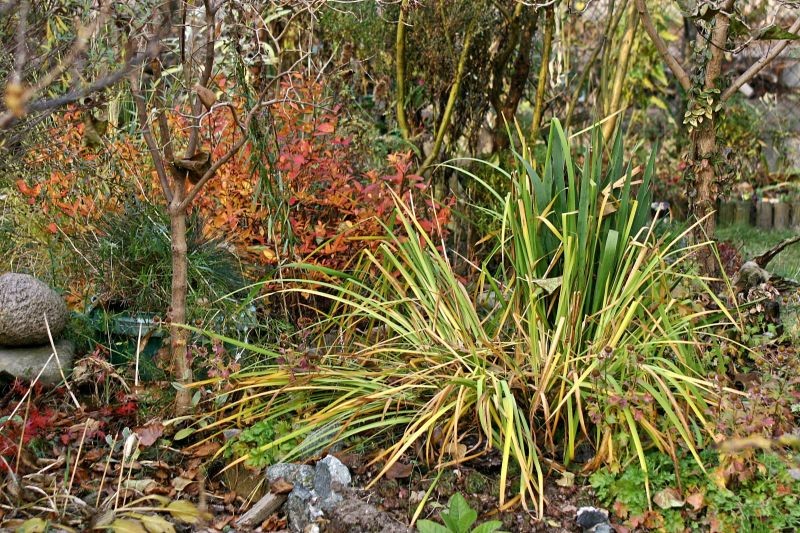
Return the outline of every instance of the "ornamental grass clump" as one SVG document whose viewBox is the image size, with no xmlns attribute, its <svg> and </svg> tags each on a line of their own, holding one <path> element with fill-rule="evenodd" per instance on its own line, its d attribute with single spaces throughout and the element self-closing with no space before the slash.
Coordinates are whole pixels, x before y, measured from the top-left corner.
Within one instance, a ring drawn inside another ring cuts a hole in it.
<svg viewBox="0 0 800 533">
<path fill-rule="evenodd" d="M 292 367 L 262 348 L 269 361 L 233 376 L 210 428 L 220 431 L 233 425 L 246 427 L 263 420 L 293 419 L 293 430 L 252 450 L 255 454 L 324 434 L 324 444 L 374 442 L 379 450 L 373 461 L 384 475 L 403 456 L 414 455 L 436 468 L 464 462 L 494 449 L 501 456 L 500 488 L 514 481 L 515 497 L 499 494 L 501 508 L 520 503 L 542 514 L 544 478 L 551 469 L 564 466 L 589 471 L 605 464 L 615 469 L 635 460 L 647 475 L 646 451 L 655 448 L 675 458 L 679 448 L 687 449 L 701 465 L 698 453 L 713 437 L 709 417 L 719 392 L 704 362 L 704 335 L 733 320 L 705 280 L 687 273 L 690 257 L 701 244 L 684 247 L 680 235 L 658 237 L 648 226 L 649 184 L 653 174 L 654 157 L 642 168 L 624 162 L 621 136 L 617 138 L 606 157 L 599 132 L 577 166 L 560 123 L 552 122 L 545 160 L 534 163 L 523 145 L 514 168 L 491 167 L 510 184 L 506 194 L 490 191 L 494 205 L 480 207 L 496 226 L 483 240 L 492 244 L 490 254 L 477 266 L 469 286 L 453 270 L 443 242 L 435 242 L 416 220 L 413 206 L 398 201 L 394 227 L 375 251 L 365 250 L 360 266 L 348 275 L 321 268 L 330 281 L 297 281 L 288 291 L 332 300 L 331 310 L 319 328 L 342 332 L 343 342 L 314 359 L 308 368 Z M 683 284 L 717 304 L 717 312 L 678 298 L 675 286 Z M 283 452 L 283 460 L 299 459 L 305 442 Z M 592 449 L 592 459 L 576 466 L 576 449 Z"/>
</svg>

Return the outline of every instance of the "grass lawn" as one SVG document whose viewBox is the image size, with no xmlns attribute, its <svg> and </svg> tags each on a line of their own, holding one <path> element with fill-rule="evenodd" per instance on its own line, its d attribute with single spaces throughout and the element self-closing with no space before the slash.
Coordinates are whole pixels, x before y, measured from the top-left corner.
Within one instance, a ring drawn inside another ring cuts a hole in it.
<svg viewBox="0 0 800 533">
<path fill-rule="evenodd" d="M 789 230 L 762 230 L 753 226 L 733 226 L 721 227 L 717 229 L 717 238 L 722 241 L 729 241 L 739 249 L 745 261 L 757 256 L 771 248 L 783 240 L 797 235 L 797 231 Z M 771 261 L 767 268 L 771 272 L 778 275 L 800 281 L 800 242 L 790 246 Z"/>
</svg>

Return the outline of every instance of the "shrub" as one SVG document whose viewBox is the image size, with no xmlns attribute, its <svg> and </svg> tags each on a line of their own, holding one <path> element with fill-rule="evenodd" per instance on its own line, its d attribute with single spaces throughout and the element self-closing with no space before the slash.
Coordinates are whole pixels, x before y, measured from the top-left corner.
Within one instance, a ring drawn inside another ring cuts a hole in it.
<svg viewBox="0 0 800 533">
<path fill-rule="evenodd" d="M 344 343 L 323 356 L 307 359 L 303 366 L 281 364 L 275 359 L 263 366 L 232 376 L 231 389 L 248 392 L 221 408 L 223 417 L 209 428 L 291 417 L 296 429 L 258 448 L 263 453 L 321 427 L 339 427 L 330 440 L 347 442 L 356 437 L 389 440 L 373 462 L 383 464 L 381 475 L 412 448 L 435 466 L 460 463 L 496 447 L 502 454 L 500 486 L 505 487 L 515 469 L 520 473 L 517 490 L 523 504 L 543 510 L 544 459 L 570 465 L 581 442 L 596 451 L 586 470 L 608 462 L 615 468 L 637 458 L 647 480 L 646 450 L 654 447 L 672 455 L 684 447 L 701 463 L 697 451 L 714 434 L 705 413 L 716 398 L 716 386 L 706 378 L 700 333 L 720 316 L 672 296 L 671 288 L 684 281 L 723 307 L 701 279 L 685 276 L 684 267 L 694 248 L 678 248 L 679 237 L 658 239 L 647 229 L 647 185 L 653 171 L 653 160 L 643 169 L 623 164 L 621 139 L 616 142 L 605 166 L 599 134 L 584 155 L 583 168 L 577 168 L 560 125 L 554 121 L 540 175 L 524 150 L 516 170 L 495 169 L 513 183 L 507 196 L 495 195 L 497 207 L 486 210 L 497 220 L 493 253 L 482 263 L 471 295 L 439 245 L 426 233 L 411 208 L 396 198 L 400 237 L 388 233 L 374 253 L 365 249 L 358 276 L 339 274 L 341 285 L 327 282 L 287 290 L 311 296 L 329 296 L 335 304 L 323 326 L 336 325 Z M 481 435 L 481 445 L 468 450 L 462 440 L 468 434 Z M 285 452 L 283 459 L 297 458 L 298 448 Z M 639 174 L 642 182 L 637 195 L 632 192 Z M 312 270 L 337 275 L 326 268 L 308 266 Z"/>
<path fill-rule="evenodd" d="M 654 447 L 672 455 L 684 447 L 701 463 L 697 451 L 714 434 L 706 414 L 716 397 L 716 386 L 706 379 L 699 336 L 705 326 L 721 316 L 672 297 L 671 288 L 684 279 L 683 266 L 694 249 L 678 248 L 679 237 L 657 239 L 647 227 L 647 185 L 653 171 L 653 160 L 643 169 L 623 164 L 621 138 L 614 144 L 608 166 L 604 166 L 599 134 L 584 155 L 584 166 L 577 169 L 560 125 L 554 121 L 541 174 L 534 170 L 534 162 L 519 155 L 519 168 L 511 172 L 494 167 L 513 184 L 509 195 L 496 195 L 497 207 L 486 210 L 495 218 L 494 251 L 477 272 L 477 283 L 471 295 L 408 205 L 397 200 L 402 236 L 388 233 L 375 252 L 365 251 L 361 278 L 343 274 L 329 319 L 352 344 L 315 360 L 306 369 L 276 364 L 233 376 L 233 387 L 250 393 L 223 409 L 237 412 L 222 422 L 246 424 L 287 415 L 298 418 L 295 430 L 259 448 L 263 452 L 324 425 L 336 424 L 342 429 L 332 438 L 345 442 L 358 435 L 376 439 L 392 436 L 374 462 L 384 464 L 381 474 L 421 441 L 421 455 L 432 465 L 459 463 L 495 447 L 502 453 L 501 487 L 505 487 L 514 466 L 521 473 L 517 491 L 525 504 L 543 510 L 544 460 L 571 464 L 581 443 L 594 450 L 594 457 L 584 468 L 590 470 L 607 462 L 615 469 L 636 457 L 647 479 L 646 449 Z M 323 297 L 338 286 L 323 281 L 316 286 L 288 290 Z M 692 278 L 692 288 L 722 305 L 701 279 Z M 467 450 L 462 440 L 466 434 L 482 435 L 482 446 Z M 635 179 L 642 175 L 638 195 L 633 194 Z M 297 449 L 284 455 L 287 460 L 296 457 Z"/>
</svg>

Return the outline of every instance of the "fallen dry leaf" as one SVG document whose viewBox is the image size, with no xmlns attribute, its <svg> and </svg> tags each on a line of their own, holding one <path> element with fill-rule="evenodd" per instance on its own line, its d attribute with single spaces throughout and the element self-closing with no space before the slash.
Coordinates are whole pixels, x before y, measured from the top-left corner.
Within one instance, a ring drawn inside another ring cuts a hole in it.
<svg viewBox="0 0 800 533">
<path fill-rule="evenodd" d="M 690 495 L 686 498 L 686 502 L 692 507 L 692 509 L 696 511 L 701 509 L 704 505 L 704 496 L 702 492 L 697 492 Z"/>
<path fill-rule="evenodd" d="M 210 456 L 217 452 L 221 447 L 220 443 L 211 441 L 207 441 L 196 448 L 192 451 L 192 456 L 197 458 L 206 457 Z"/>
<path fill-rule="evenodd" d="M 158 421 L 152 421 L 145 425 L 134 429 L 135 433 L 138 435 L 140 444 L 146 447 L 152 446 L 162 435 L 164 431 L 164 427 L 162 423 Z"/>
<path fill-rule="evenodd" d="M 563 487 L 567 488 L 573 486 L 575 481 L 575 475 L 570 472 L 563 472 L 561 478 L 555 481 L 557 485 Z"/>
<path fill-rule="evenodd" d="M 406 464 L 398 462 L 394 462 L 389 468 L 386 472 L 385 477 L 391 480 L 395 479 L 406 478 L 410 476 L 413 470 L 413 464 Z"/>
<path fill-rule="evenodd" d="M 277 495 L 283 494 L 287 494 L 293 490 L 294 485 L 283 478 L 278 478 L 270 484 L 270 492 Z"/>
<path fill-rule="evenodd" d="M 188 479 L 179 476 L 174 478 L 171 482 L 171 484 L 178 492 L 182 492 L 189 485 L 195 481 Z"/>
<path fill-rule="evenodd" d="M 656 493 L 653 497 L 653 502 L 657 504 L 660 508 L 664 509 L 677 508 L 682 507 L 685 503 L 676 489 L 668 487 Z"/>
</svg>

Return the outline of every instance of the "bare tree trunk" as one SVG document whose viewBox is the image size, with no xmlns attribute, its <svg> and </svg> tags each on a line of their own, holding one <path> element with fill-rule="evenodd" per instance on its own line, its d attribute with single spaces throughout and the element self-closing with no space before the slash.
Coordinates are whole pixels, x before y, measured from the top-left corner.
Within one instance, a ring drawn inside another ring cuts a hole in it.
<svg viewBox="0 0 800 533">
<path fill-rule="evenodd" d="M 170 328 L 171 349 L 173 360 L 175 378 L 180 385 L 187 385 L 193 381 L 192 367 L 188 352 L 188 331 L 179 325 L 187 323 L 186 301 L 188 290 L 188 254 L 186 212 L 181 205 L 184 194 L 184 182 L 182 178 L 179 183 L 175 183 L 175 195 L 169 207 L 169 213 L 171 228 L 172 271 Z M 188 389 L 182 388 L 177 391 L 175 407 L 178 415 L 187 413 L 191 407 L 191 398 Z"/>
<path fill-rule="evenodd" d="M 693 231 L 693 242 L 701 242 L 714 237 L 716 228 L 715 211 L 719 191 L 718 178 L 715 167 L 717 149 L 716 132 L 717 112 L 713 111 L 710 117 L 706 117 L 692 132 L 690 159 L 691 165 L 689 169 L 693 179 L 687 185 L 690 212 L 698 222 Z M 729 13 L 733 8 L 734 0 L 727 0 L 722 9 L 715 17 L 710 43 L 706 44 L 706 37 L 698 35 L 696 45 L 710 47 L 711 55 L 705 67 L 704 91 L 718 88 L 730 22 Z M 698 260 L 704 273 L 715 276 L 719 274 L 719 266 L 711 249 L 705 247 L 700 250 Z"/>
<path fill-rule="evenodd" d="M 694 213 L 696 218 L 700 220 L 706 217 L 699 225 L 694 234 L 696 242 L 704 239 L 713 237 L 716 225 L 715 218 L 711 213 L 715 210 L 717 196 L 716 175 L 714 167 L 709 158 L 716 152 L 717 148 L 715 125 L 716 121 L 714 116 L 713 118 L 704 120 L 692 133 L 692 158 L 694 165 L 694 188 L 690 192 L 690 212 Z"/>
</svg>

